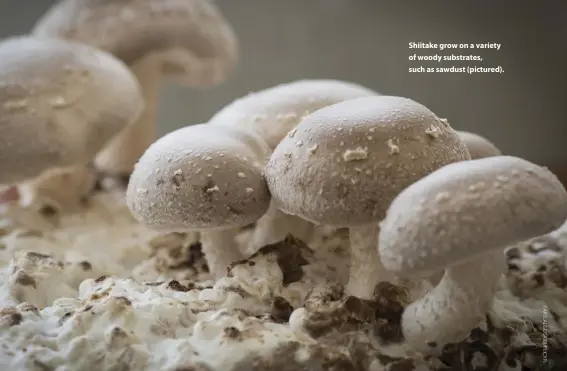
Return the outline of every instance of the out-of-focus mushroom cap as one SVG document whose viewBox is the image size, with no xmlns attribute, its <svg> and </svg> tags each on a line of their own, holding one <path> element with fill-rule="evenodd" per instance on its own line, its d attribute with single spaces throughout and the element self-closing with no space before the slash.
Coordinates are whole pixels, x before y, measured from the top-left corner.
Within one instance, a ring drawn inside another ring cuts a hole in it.
<svg viewBox="0 0 567 371">
<path fill-rule="evenodd" d="M 238 59 L 238 42 L 232 28 L 214 4 L 208 0 L 63 0 L 54 5 L 36 24 L 33 30 L 34 35 L 44 37 L 55 37 L 74 40 L 108 51 L 129 65 L 133 65 L 148 56 L 155 55 L 161 59 L 163 72 L 173 78 L 178 82 L 193 86 L 208 86 L 222 82 L 233 71 Z"/>
<path fill-rule="evenodd" d="M 447 165 L 410 186 L 400 193 L 392 203 L 381 225 L 379 244 L 380 256 L 385 267 L 400 277 L 416 277 L 436 272 L 488 252 L 504 248 L 509 245 L 551 232 L 560 226 L 567 218 L 567 194 L 559 180 L 548 170 L 520 158 L 508 156 L 498 156 Z"/>
<path fill-rule="evenodd" d="M 470 153 L 471 159 L 477 159 L 501 155 L 501 151 L 491 142 L 487 139 L 477 134 L 463 131 L 457 131 L 460 138 L 466 145 Z"/>
<path fill-rule="evenodd" d="M 84 45 L 58 40 L 43 40 L 30 37 L 14 37 L 0 42 L 0 183 L 18 182 L 38 175 L 47 168 L 68 166 L 87 163 L 116 134 L 139 116 L 144 105 L 138 82 L 125 65 L 109 54 Z"/>
<path fill-rule="evenodd" d="M 127 192 L 127 203 L 135 218 L 140 222 L 157 230 L 179 231 L 229 228 L 244 226 L 256 221 L 267 211 L 270 201 L 270 196 L 262 174 L 262 164 L 270 151 L 261 140 L 245 133 L 206 124 L 200 124 L 179 129 L 164 136 L 151 145 L 138 162 L 130 179 Z"/>
<path fill-rule="evenodd" d="M 376 96 L 355 99 L 326 107 L 308 116 L 277 146 L 266 167 L 266 178 L 274 199 L 283 211 L 300 216 L 315 223 L 348 227 L 381 220 L 393 197 L 407 186 L 433 171 L 449 163 L 470 159 L 466 147 L 459 139 L 455 131 L 423 105 L 406 98 L 387 96 Z"/>
<path fill-rule="evenodd" d="M 234 125 L 254 132 L 266 141 L 270 148 L 274 149 L 288 132 L 296 126 L 303 117 L 321 108 L 347 100 L 380 94 L 360 85 L 343 81 L 322 79 L 320 80 L 302 80 L 278 85 L 267 89 L 252 93 L 244 97 L 237 99 L 216 113 L 208 122 L 217 125 Z"/>
</svg>

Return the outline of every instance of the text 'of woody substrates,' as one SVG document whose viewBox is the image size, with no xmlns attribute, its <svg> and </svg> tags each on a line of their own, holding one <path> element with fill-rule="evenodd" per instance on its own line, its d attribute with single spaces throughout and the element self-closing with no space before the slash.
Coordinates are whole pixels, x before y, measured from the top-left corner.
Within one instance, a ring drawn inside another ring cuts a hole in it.
<svg viewBox="0 0 567 371">
<path fill-rule="evenodd" d="M 481 73 L 505 73 L 502 65 L 492 66 L 486 64 L 484 56 L 490 51 L 500 51 L 502 44 L 496 43 L 458 43 L 440 44 L 429 42 L 409 42 L 409 49 L 416 52 L 409 55 L 409 60 L 417 64 L 409 68 L 409 73 L 466 73 L 470 74 Z"/>
</svg>

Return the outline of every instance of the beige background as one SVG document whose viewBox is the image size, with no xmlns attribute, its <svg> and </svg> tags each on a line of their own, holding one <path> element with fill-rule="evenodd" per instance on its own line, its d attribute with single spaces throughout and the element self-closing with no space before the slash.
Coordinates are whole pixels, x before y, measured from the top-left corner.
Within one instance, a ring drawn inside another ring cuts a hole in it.
<svg viewBox="0 0 567 371">
<path fill-rule="evenodd" d="M 214 89 L 198 91 L 176 86 L 164 87 L 160 116 L 161 134 L 182 126 L 204 121 L 225 104 L 249 91 L 300 78 L 334 78 L 355 81 L 386 94 L 407 96 L 419 101 L 450 121 L 456 128 L 477 132 L 490 138 L 506 152 L 546 164 L 567 163 L 566 136 L 566 52 L 567 38 L 565 12 L 560 9 L 561 1 L 546 1 L 539 3 L 503 1 L 441 1 L 305 0 L 217 0 L 227 17 L 233 24 L 241 40 L 242 58 L 238 71 L 227 83 Z M 481 51 L 486 66 L 503 65 L 505 74 L 408 74 L 408 67 L 417 64 L 408 61 L 408 56 L 417 51 L 408 49 L 408 41 L 457 42 L 495 42 L 503 44 L 501 51 Z M 52 2 L 39 0 L 2 1 L 0 8 L 0 37 L 27 32 L 36 20 Z"/>
</svg>

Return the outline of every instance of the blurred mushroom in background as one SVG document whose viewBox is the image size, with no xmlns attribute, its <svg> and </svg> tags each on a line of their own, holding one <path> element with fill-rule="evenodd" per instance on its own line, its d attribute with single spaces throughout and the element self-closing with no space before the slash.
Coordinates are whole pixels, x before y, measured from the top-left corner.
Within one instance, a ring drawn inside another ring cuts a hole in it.
<svg viewBox="0 0 567 371">
<path fill-rule="evenodd" d="M 154 0 L 132 1 L 62 0 L 54 5 L 36 24 L 32 31 L 33 35 L 43 38 L 59 38 L 71 40 L 94 46 L 110 53 L 128 65 L 140 82 L 146 104 L 145 110 L 136 122 L 128 126 L 96 157 L 95 164 L 98 170 L 111 176 L 129 176 L 137 160 L 156 138 L 156 120 L 161 82 L 165 77 L 181 84 L 196 87 L 209 87 L 223 82 L 233 71 L 238 59 L 238 42 L 232 28 L 214 4 L 207 0 Z"/>
<path fill-rule="evenodd" d="M 35 207 L 56 212 L 66 209 L 75 209 L 94 186 L 94 176 L 88 165 L 108 141 L 125 127 L 139 117 L 143 107 L 143 100 L 138 82 L 135 77 L 123 63 L 108 53 L 88 46 L 62 40 L 48 40 L 27 36 L 6 39 L 0 43 L 0 184 L 11 185 L 0 196 L 2 202 L 20 201 L 16 207 Z M 48 193 L 38 198 L 22 196 L 25 191 L 44 178 L 45 174 L 56 177 L 47 185 Z"/>
<path fill-rule="evenodd" d="M 471 160 L 489 157 L 498 156 L 502 154 L 500 150 L 490 141 L 484 137 L 474 133 L 463 131 L 456 131 L 462 141 L 464 142 L 471 156 Z"/>
</svg>

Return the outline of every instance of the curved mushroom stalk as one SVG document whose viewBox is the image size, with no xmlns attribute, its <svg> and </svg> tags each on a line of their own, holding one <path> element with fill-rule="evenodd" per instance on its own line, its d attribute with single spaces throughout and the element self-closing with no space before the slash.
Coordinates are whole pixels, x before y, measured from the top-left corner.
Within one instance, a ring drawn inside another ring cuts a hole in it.
<svg viewBox="0 0 567 371">
<path fill-rule="evenodd" d="M 402 317 L 402 329 L 406 341 L 417 350 L 428 353 L 438 351 L 436 347 L 463 340 L 488 311 L 492 296 L 505 270 L 505 247 L 552 232 L 567 219 L 567 193 L 560 181 L 547 169 L 518 158 L 509 156 L 495 156 L 447 165 L 407 187 L 392 202 L 382 223 L 379 238 L 379 252 L 385 267 L 398 277 L 407 278 L 432 277 L 432 273 L 445 269 L 445 274 L 433 290 L 406 308 Z"/>
<path fill-rule="evenodd" d="M 211 277 L 216 280 L 217 280 L 225 276 L 227 272 L 227 268 L 233 263 L 245 258 L 239 250 L 235 238 L 239 231 L 237 228 L 229 228 L 231 229 L 204 231 L 200 231 L 200 239 L 202 252 L 205 256 Z"/>
<path fill-rule="evenodd" d="M 405 339 L 413 348 L 430 353 L 439 350 L 437 346 L 441 347 L 446 344 L 460 341 L 466 337 L 472 329 L 480 323 L 490 308 L 499 279 L 506 270 L 504 255 L 502 251 L 498 251 L 447 269 L 441 279 L 435 287 L 423 297 L 412 303 L 405 310 L 402 317 L 402 330 Z"/>
<path fill-rule="evenodd" d="M 140 83 L 145 104 L 145 108 L 139 118 L 124 129 L 115 137 L 111 140 L 108 144 L 97 156 L 95 160 L 95 165 L 98 170 L 105 174 L 113 176 L 129 175 L 133 170 L 135 164 L 144 152 L 156 139 L 157 134 L 156 125 L 158 110 L 161 78 L 160 61 L 155 57 L 148 57 L 130 68 Z"/>
<path fill-rule="evenodd" d="M 351 254 L 350 259 L 349 279 L 344 291 L 350 295 L 365 299 L 374 299 L 374 290 L 377 284 L 384 281 L 395 282 L 395 277 L 384 268 L 377 251 L 376 246 L 378 238 L 379 228 L 377 224 L 370 224 L 357 227 L 349 227 L 349 233 Z"/>
<path fill-rule="evenodd" d="M 299 217 L 287 214 L 278 209 L 277 205 L 272 201 L 267 212 L 256 222 L 256 226 L 246 249 L 246 254 L 252 254 L 268 244 L 272 244 L 283 240 L 286 236 L 290 234 L 303 241 L 308 242 L 313 235 L 314 225 L 311 223 Z"/>
<path fill-rule="evenodd" d="M 84 207 L 85 202 L 92 193 L 95 186 L 97 176 L 94 169 L 89 166 L 77 166 L 61 169 L 51 169 L 46 171 L 36 178 L 18 185 L 20 197 L 19 202 L 21 207 L 35 211 L 46 216 L 52 216 L 58 213 L 72 213 L 80 210 Z"/>
</svg>

